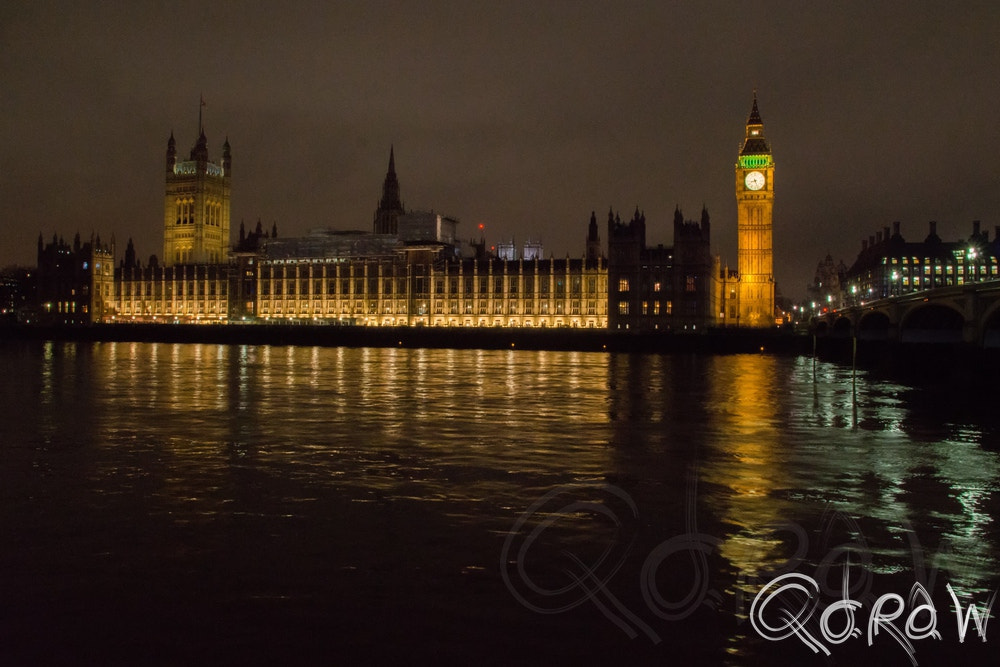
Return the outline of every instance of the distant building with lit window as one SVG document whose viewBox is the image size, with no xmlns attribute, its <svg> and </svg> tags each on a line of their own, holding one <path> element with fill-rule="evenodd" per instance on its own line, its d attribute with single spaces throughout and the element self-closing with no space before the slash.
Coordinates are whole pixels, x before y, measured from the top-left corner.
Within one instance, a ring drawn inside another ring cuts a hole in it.
<svg viewBox="0 0 1000 667">
<path fill-rule="evenodd" d="M 900 222 L 893 222 L 891 234 L 889 226 L 863 241 L 860 253 L 844 278 L 843 290 L 845 305 L 859 305 L 867 301 L 939 287 L 998 279 L 998 258 L 1000 254 L 1000 226 L 996 230 L 993 241 L 989 240 L 987 232 L 981 231 L 979 221 L 972 222 L 972 232 L 968 239 L 946 242 L 937 235 L 936 222 L 931 221 L 926 239 L 920 242 L 908 242 L 900 235 Z"/>
<path fill-rule="evenodd" d="M 19 319 L 24 320 L 35 303 L 37 270 L 30 268 L 11 266 L 0 271 L 0 322 L 13 322 Z"/>
<path fill-rule="evenodd" d="M 53 324 L 88 324 L 104 321 L 112 316 L 115 311 L 114 288 L 114 240 L 109 244 L 102 244 L 100 236 L 93 237 L 87 242 L 82 242 L 77 233 L 72 244 L 54 236 L 51 242 L 44 244 L 41 235 L 38 240 L 37 269 L 36 277 L 37 299 L 35 321 Z"/>
<path fill-rule="evenodd" d="M 848 270 L 843 261 L 835 262 L 832 255 L 828 253 L 823 259 L 818 262 L 813 282 L 806 289 L 811 302 L 832 309 L 838 309 L 844 306 L 844 287 Z"/>
<path fill-rule="evenodd" d="M 718 261 L 712 257 L 710 247 L 710 222 L 707 210 L 703 209 L 700 222 L 685 221 L 680 210 L 676 208 L 673 223 L 673 247 L 647 247 L 646 242 L 646 217 L 637 207 L 631 221 L 623 223 L 619 215 L 609 210 L 607 226 L 608 240 L 609 328 L 619 330 L 697 330 L 716 324 L 716 302 L 718 291 Z"/>
</svg>

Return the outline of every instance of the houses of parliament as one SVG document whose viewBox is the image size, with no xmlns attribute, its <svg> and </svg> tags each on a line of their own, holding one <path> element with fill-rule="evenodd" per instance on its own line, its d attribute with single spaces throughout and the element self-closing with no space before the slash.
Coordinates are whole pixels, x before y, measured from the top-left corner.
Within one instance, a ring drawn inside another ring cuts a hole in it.
<svg viewBox="0 0 1000 667">
<path fill-rule="evenodd" d="M 679 207 L 673 214 L 673 247 L 646 245 L 646 215 L 637 208 L 629 219 L 610 209 L 602 226 L 595 211 L 581 221 L 582 253 L 576 257 L 545 257 L 538 243 L 517 248 L 511 243 L 488 248 L 483 238 L 463 242 L 458 220 L 435 212 L 408 210 L 403 205 L 393 149 L 370 231 L 315 230 L 302 237 L 282 238 L 276 227 L 247 229 L 241 223 L 235 243 L 230 235 L 230 198 L 233 163 L 229 140 L 224 141 L 221 159 L 211 160 L 203 129 L 187 159 L 179 158 L 173 133 L 167 141 L 162 254 L 141 264 L 130 239 L 119 260 L 115 240 L 103 244 L 98 236 L 82 243 L 78 234 L 72 245 L 58 238 L 38 243 L 39 320 L 56 323 L 79 324 L 124 322 L 209 323 L 249 322 L 338 324 L 364 326 L 488 327 L 559 327 L 646 331 L 695 331 L 718 326 L 769 327 L 776 325 L 772 252 L 773 162 L 755 95 L 743 145 L 735 165 L 739 267 L 732 271 L 710 252 L 710 215 L 703 208 L 697 220 L 686 220 Z"/>
</svg>

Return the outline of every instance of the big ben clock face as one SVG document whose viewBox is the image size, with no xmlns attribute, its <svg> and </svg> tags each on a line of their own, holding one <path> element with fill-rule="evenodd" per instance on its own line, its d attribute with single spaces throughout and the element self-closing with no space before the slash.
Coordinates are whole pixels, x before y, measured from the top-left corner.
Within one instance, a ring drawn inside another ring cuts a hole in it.
<svg viewBox="0 0 1000 667">
<path fill-rule="evenodd" d="M 747 174 L 745 178 L 745 184 L 748 189 L 755 191 L 759 190 L 765 186 L 765 178 L 764 174 L 758 171 L 752 171 Z"/>
</svg>

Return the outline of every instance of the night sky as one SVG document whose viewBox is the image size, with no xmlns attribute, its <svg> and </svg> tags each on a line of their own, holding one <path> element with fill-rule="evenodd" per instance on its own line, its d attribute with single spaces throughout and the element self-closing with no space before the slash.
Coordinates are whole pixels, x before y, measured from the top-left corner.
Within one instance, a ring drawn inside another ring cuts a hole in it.
<svg viewBox="0 0 1000 667">
<path fill-rule="evenodd" d="M 233 152 L 232 229 L 276 222 L 283 237 L 322 227 L 370 230 L 392 144 L 405 206 L 456 216 L 464 239 L 485 223 L 488 241 L 540 239 L 547 254 L 581 256 L 592 209 L 604 224 L 609 206 L 629 218 L 637 206 L 646 213 L 648 242 L 670 244 L 674 206 L 695 220 L 704 204 L 712 215 L 713 250 L 736 267 L 734 166 L 755 89 L 776 165 L 774 251 L 777 286 L 787 297 L 800 298 L 826 252 L 851 264 L 865 238 L 898 219 L 907 240 L 922 240 L 932 219 L 945 241 L 967 237 L 975 219 L 993 234 L 1000 219 L 1000 6 L 998 2 L 714 2 L 668 3 L 513 2 L 282 3 L 176 2 L 25 2 L 0 4 L 0 202 L 3 214 L 0 265 L 34 265 L 38 234 L 117 236 L 119 256 L 131 236 L 141 258 L 162 253 L 164 155 L 171 130 L 184 157 L 197 140 L 200 95 L 210 156 L 218 160 L 227 135 Z"/>
</svg>

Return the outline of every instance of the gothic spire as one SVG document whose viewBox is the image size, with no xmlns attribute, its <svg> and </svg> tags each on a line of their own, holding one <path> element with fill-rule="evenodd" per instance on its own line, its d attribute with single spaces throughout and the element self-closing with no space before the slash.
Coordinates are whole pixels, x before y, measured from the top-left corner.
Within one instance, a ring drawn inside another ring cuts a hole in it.
<svg viewBox="0 0 1000 667">
<path fill-rule="evenodd" d="M 745 141 L 742 149 L 740 155 L 744 156 L 751 155 L 770 155 L 771 151 L 764 134 L 763 122 L 760 115 L 758 107 L 756 89 L 754 93 L 752 108 L 746 126 L 746 132 Z"/>
<path fill-rule="evenodd" d="M 232 166 L 231 148 L 227 135 L 223 148 L 223 155 L 222 162 L 223 172 L 225 176 L 231 176 Z"/>
<path fill-rule="evenodd" d="M 199 135 L 204 133 L 203 119 L 202 121 L 203 110 L 206 105 L 203 94 L 200 95 L 200 99 L 198 121 Z"/>
<path fill-rule="evenodd" d="M 172 129 L 168 140 L 166 158 L 166 167 L 168 173 L 173 173 L 176 162 L 176 142 L 172 131 Z"/>
<path fill-rule="evenodd" d="M 404 213 L 404 208 L 400 198 L 400 186 L 396 175 L 394 157 L 394 147 L 390 146 L 389 164 L 383 185 L 382 196 L 374 215 L 374 232 L 380 234 L 397 234 L 397 218 Z"/>
<path fill-rule="evenodd" d="M 754 88 L 753 95 L 753 103 L 751 112 L 746 125 L 762 125 L 763 123 L 758 109 L 757 98 L 757 92 Z"/>
<path fill-rule="evenodd" d="M 390 152 L 389 165 L 383 187 L 383 192 L 380 204 L 380 209 L 387 210 L 400 210 L 403 208 L 400 198 L 400 188 L 395 169 L 394 156 L 394 147 L 390 146 Z"/>
</svg>

